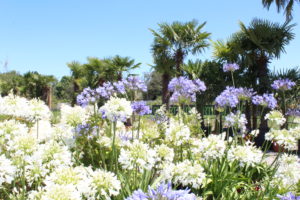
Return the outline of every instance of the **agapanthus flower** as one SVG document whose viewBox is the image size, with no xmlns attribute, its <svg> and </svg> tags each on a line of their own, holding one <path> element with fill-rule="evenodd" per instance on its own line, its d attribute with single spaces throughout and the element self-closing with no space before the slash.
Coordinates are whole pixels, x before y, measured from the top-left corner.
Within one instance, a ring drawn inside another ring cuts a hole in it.
<svg viewBox="0 0 300 200">
<path fill-rule="evenodd" d="M 272 111 L 271 111 L 265 115 L 265 119 L 268 120 L 268 124 L 269 128 L 279 129 L 280 127 L 280 126 L 284 125 L 284 124 L 286 121 L 285 117 L 283 115 L 280 111 L 274 110 Z"/>
<path fill-rule="evenodd" d="M 291 191 L 295 190 L 297 186 L 297 184 L 300 180 L 300 160 L 297 155 L 292 155 L 284 154 L 279 158 L 278 168 L 276 172 L 272 181 L 272 185 L 273 184 L 280 187 L 278 188 L 282 190 L 287 190 L 287 189 Z"/>
<path fill-rule="evenodd" d="M 149 114 L 151 114 L 152 111 L 151 110 L 149 106 L 145 104 L 147 103 L 144 101 L 136 101 L 132 103 L 131 106 L 133 110 L 136 114 L 141 116 Z"/>
<path fill-rule="evenodd" d="M 206 90 L 206 86 L 205 86 L 204 82 L 199 79 L 193 80 L 191 80 L 185 77 L 181 76 L 179 77 L 173 78 L 170 82 L 168 86 L 168 90 L 173 93 L 172 94 L 170 98 L 170 101 L 174 103 L 191 102 L 195 102 L 196 100 L 196 93 L 198 92 L 202 92 Z"/>
<path fill-rule="evenodd" d="M 300 196 L 297 196 L 292 193 L 293 192 L 289 192 L 283 195 L 277 195 L 278 198 L 280 198 L 280 200 L 300 200 Z"/>
<path fill-rule="evenodd" d="M 182 162 L 180 162 L 176 164 L 169 164 L 171 165 L 165 167 L 165 171 L 164 174 L 169 174 L 167 175 L 171 177 L 165 177 L 170 180 L 175 184 L 181 184 L 182 186 L 189 187 L 197 189 L 200 189 L 202 185 L 206 179 L 206 175 L 203 168 L 200 163 L 195 162 L 193 163 L 189 160 L 185 160 Z"/>
<path fill-rule="evenodd" d="M 260 163 L 263 156 L 263 152 L 259 149 L 254 146 L 253 143 L 249 142 L 247 142 L 246 145 L 241 146 L 243 145 L 234 146 L 230 148 L 227 154 L 228 159 L 231 161 L 237 161 L 241 164 L 239 165 L 242 166 L 248 165 L 253 166 L 256 164 Z"/>
<path fill-rule="evenodd" d="M 78 95 L 76 99 L 77 99 L 77 104 L 83 107 L 84 107 L 90 104 L 91 102 L 92 104 L 94 103 L 99 99 L 99 95 L 96 92 L 96 91 L 88 87 L 89 88 L 86 88 Z"/>
<path fill-rule="evenodd" d="M 187 142 L 190 138 L 190 130 L 188 126 L 182 123 L 180 123 L 176 120 L 171 120 L 169 125 L 166 130 L 166 135 L 165 140 L 172 145 L 177 146 L 179 146 Z"/>
<path fill-rule="evenodd" d="M 294 86 L 297 84 L 289 79 L 277 79 L 279 80 L 275 80 L 271 85 L 272 88 L 276 90 L 283 90 L 281 91 L 291 90 L 293 86 Z"/>
<path fill-rule="evenodd" d="M 145 83 L 137 76 L 130 76 L 126 79 L 124 79 L 122 80 L 124 85 L 127 90 L 131 90 L 140 91 L 146 92 L 147 91 L 147 87 Z"/>
<path fill-rule="evenodd" d="M 124 98 L 111 97 L 99 110 L 102 115 L 102 117 L 114 122 L 118 121 L 122 121 L 125 122 L 132 114 L 133 110 L 132 110 L 130 102 L 128 101 Z"/>
<path fill-rule="evenodd" d="M 228 71 L 233 72 L 239 69 L 240 68 L 238 64 L 234 63 L 225 63 L 223 66 L 223 71 L 226 72 L 230 72 Z"/>
<path fill-rule="evenodd" d="M 246 132 L 246 128 L 247 120 L 245 114 L 243 114 L 239 111 L 235 112 L 237 113 L 231 113 L 226 116 L 225 117 L 225 122 L 224 124 L 227 128 L 231 127 L 237 130 L 237 131 L 239 130 L 242 134 Z"/>
<path fill-rule="evenodd" d="M 203 137 L 202 139 L 198 140 L 193 140 L 193 148 L 192 148 L 195 155 L 196 155 L 200 158 L 204 157 L 206 159 L 214 159 L 219 158 L 223 156 L 227 146 L 227 144 L 225 140 L 225 135 L 224 133 L 219 135 L 211 134 L 207 137 Z"/>
<path fill-rule="evenodd" d="M 176 190 L 172 189 L 172 185 L 170 181 L 168 184 L 162 183 L 154 189 L 149 186 L 148 188 L 148 192 L 143 192 L 141 189 L 134 191 L 132 195 L 125 200 L 162 200 L 160 199 L 169 200 L 179 200 L 177 199 L 184 200 L 195 200 L 198 198 L 192 192 L 191 194 L 189 189 L 181 190 Z"/>
<path fill-rule="evenodd" d="M 232 108 L 236 107 L 238 105 L 239 101 L 245 100 L 249 100 L 255 93 L 254 93 L 253 89 L 245 88 L 239 88 L 231 87 L 227 86 L 225 90 L 218 96 L 217 96 L 215 100 L 217 108 L 218 107 L 224 108 L 224 107 L 228 106 Z"/>
<path fill-rule="evenodd" d="M 280 130 L 272 129 L 264 135 L 266 140 L 275 142 L 279 145 L 285 146 L 284 147 L 285 149 L 292 150 L 297 148 L 297 141 L 293 134 L 289 130 L 283 129 Z"/>
<path fill-rule="evenodd" d="M 271 109 L 275 109 L 273 108 L 277 107 L 277 101 L 274 96 L 273 94 L 266 94 L 268 93 L 262 95 L 256 95 L 252 97 L 252 102 L 254 105 L 258 105 L 270 108 Z"/>
<path fill-rule="evenodd" d="M 0 158 L 0 186 L 1 188 L 3 184 L 9 184 L 14 180 L 16 169 L 16 167 L 12 165 L 12 161 L 8 159 L 3 155 L 1 155 Z"/>
<path fill-rule="evenodd" d="M 154 149 L 149 148 L 149 145 L 135 139 L 132 143 L 128 143 L 125 147 L 121 149 L 121 152 L 118 160 L 120 164 L 121 164 L 123 169 L 129 170 L 133 170 L 137 167 L 140 172 L 141 172 L 145 169 L 149 170 L 155 165 L 156 161 L 156 153 Z"/>
<path fill-rule="evenodd" d="M 300 117 L 300 108 L 296 108 L 294 109 L 288 109 L 288 112 L 287 110 L 286 115 L 290 116 L 299 117 Z"/>
</svg>

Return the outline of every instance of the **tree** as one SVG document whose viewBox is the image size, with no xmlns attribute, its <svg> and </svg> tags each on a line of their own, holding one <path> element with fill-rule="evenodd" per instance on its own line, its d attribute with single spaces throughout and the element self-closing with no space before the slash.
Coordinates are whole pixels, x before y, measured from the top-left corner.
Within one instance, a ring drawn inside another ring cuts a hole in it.
<svg viewBox="0 0 300 200">
<path fill-rule="evenodd" d="M 22 75 L 15 71 L 9 71 L 11 72 L 1 73 L 0 76 L 0 91 L 2 96 L 8 95 L 11 91 L 15 94 L 20 94 L 20 91 L 22 86 L 22 82 L 23 78 Z"/>
<path fill-rule="evenodd" d="M 194 20 L 189 22 L 183 23 L 177 21 L 170 24 L 165 23 L 159 24 L 159 28 L 158 32 L 150 29 L 154 36 L 154 41 L 151 50 L 153 54 L 155 66 L 154 64 L 154 68 L 162 74 L 162 103 L 168 105 L 169 101 L 168 92 L 168 85 L 170 80 L 174 75 L 174 74 L 178 75 L 182 74 L 181 66 L 183 63 L 186 56 L 190 53 L 194 55 L 202 52 L 205 48 L 209 46 L 208 41 L 207 41 L 211 33 L 202 32 L 202 28 L 204 27 L 206 23 L 203 23 L 199 25 L 197 21 Z"/>
<path fill-rule="evenodd" d="M 286 19 L 288 20 L 292 19 L 292 15 L 293 7 L 295 3 L 300 3 L 300 0 L 262 0 L 263 6 L 269 9 L 272 4 L 275 3 L 277 8 L 277 12 L 280 12 L 283 8 L 285 15 L 286 13 Z"/>
<path fill-rule="evenodd" d="M 181 71 L 180 67 L 183 63 L 185 57 L 190 53 L 194 55 L 200 53 L 209 46 L 208 40 L 210 33 L 201 31 L 204 26 L 205 26 L 206 22 L 198 25 L 198 21 L 194 20 L 189 22 L 183 23 L 177 21 L 170 24 L 165 23 L 159 24 L 159 28 L 158 32 L 154 31 L 155 30 L 150 29 L 154 36 L 154 43 L 152 46 L 152 50 L 154 54 L 161 54 L 161 52 L 165 52 L 163 53 L 170 58 L 173 58 L 175 62 L 177 74 L 180 75 Z"/>
<path fill-rule="evenodd" d="M 223 61 L 236 62 L 243 66 L 244 73 L 243 71 L 244 80 L 248 85 L 256 90 L 260 94 L 270 91 L 270 75 L 268 65 L 272 59 L 276 59 L 280 58 L 281 54 L 285 52 L 285 46 L 294 38 L 293 27 L 296 26 L 288 21 L 282 24 L 276 23 L 265 20 L 257 19 L 253 19 L 248 27 L 241 23 L 240 24 L 240 31 L 234 34 L 226 43 L 218 42 L 214 44 L 215 49 L 213 54 Z M 253 128 L 256 128 L 256 108 L 254 105 L 253 110 Z M 265 121 L 263 121 L 262 126 L 265 126 Z"/>
<path fill-rule="evenodd" d="M 130 58 L 131 57 L 122 57 L 118 55 L 117 55 L 112 58 L 104 60 L 114 69 L 114 70 L 117 74 L 117 78 L 118 80 L 122 80 L 123 76 L 123 72 L 129 72 L 130 70 L 138 68 L 141 64 L 142 63 L 139 63 L 135 64 L 135 60 Z"/>
</svg>

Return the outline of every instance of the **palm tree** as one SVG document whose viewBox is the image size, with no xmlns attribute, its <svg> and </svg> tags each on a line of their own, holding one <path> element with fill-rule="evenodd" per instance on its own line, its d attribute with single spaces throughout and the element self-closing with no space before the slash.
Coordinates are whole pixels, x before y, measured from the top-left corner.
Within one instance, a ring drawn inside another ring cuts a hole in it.
<svg viewBox="0 0 300 200">
<path fill-rule="evenodd" d="M 198 26 L 198 21 L 194 20 L 189 22 L 183 23 L 177 21 L 170 24 L 165 23 L 159 24 L 159 28 L 158 32 L 154 31 L 155 30 L 150 29 L 154 36 L 154 42 L 152 48 L 153 54 L 162 54 L 162 51 L 168 57 L 174 59 L 177 72 L 177 76 L 181 74 L 181 70 L 180 67 L 183 63 L 185 57 L 190 53 L 194 55 L 200 53 L 209 46 L 208 39 L 211 33 L 203 32 L 202 29 L 206 24 L 205 22 L 199 25 Z"/>
<path fill-rule="evenodd" d="M 295 3 L 300 3 L 300 0 L 262 0 L 263 6 L 268 8 L 269 9 L 272 4 L 275 3 L 277 8 L 278 13 L 279 12 L 283 9 L 286 15 L 286 19 L 288 20 L 292 19 L 292 15 L 293 7 Z"/>
<path fill-rule="evenodd" d="M 276 59 L 280 58 L 281 54 L 285 52 L 285 47 L 294 37 L 292 30 L 295 25 L 291 24 L 287 20 L 284 24 L 275 23 L 265 20 L 257 19 L 253 19 L 249 26 L 247 28 L 242 22 L 240 25 L 241 30 L 233 35 L 226 44 L 218 43 L 213 47 L 217 47 L 213 53 L 217 56 L 225 56 L 220 60 L 224 60 L 238 62 L 241 66 L 246 67 L 245 72 L 245 80 L 249 82 L 251 87 L 257 90 L 261 94 L 266 92 L 269 90 L 270 80 L 268 65 L 272 59 L 276 58 Z M 255 106 L 253 109 L 253 127 L 256 128 L 256 108 Z"/>
<path fill-rule="evenodd" d="M 138 68 L 141 64 L 142 63 L 139 63 L 135 64 L 135 60 L 130 58 L 131 57 L 122 57 L 118 55 L 117 55 L 110 59 L 105 60 L 109 63 L 107 64 L 111 65 L 113 69 L 114 67 L 116 74 L 117 72 L 117 78 L 118 80 L 122 80 L 123 71 L 124 72 L 129 72 L 130 70 Z"/>
<path fill-rule="evenodd" d="M 174 74 L 178 75 L 182 75 L 181 66 L 183 63 L 185 57 L 190 53 L 194 55 L 202 52 L 205 48 L 209 46 L 207 41 L 211 33 L 202 32 L 202 28 L 204 27 L 206 23 L 203 23 L 199 25 L 197 21 L 194 20 L 189 22 L 184 23 L 178 22 L 174 22 L 170 24 L 165 23 L 159 24 L 159 28 L 158 32 L 150 29 L 154 36 L 154 41 L 151 50 L 153 52 L 155 67 L 162 75 L 162 103 L 169 105 L 168 85 L 170 80 Z"/>
<path fill-rule="evenodd" d="M 67 65 L 70 69 L 71 70 L 71 74 L 73 85 L 73 96 L 72 105 L 76 104 L 76 97 L 82 88 L 83 82 L 85 82 L 86 81 L 84 76 L 84 72 L 83 65 L 80 63 L 76 61 L 74 61 L 70 63 L 67 63 Z"/>
</svg>

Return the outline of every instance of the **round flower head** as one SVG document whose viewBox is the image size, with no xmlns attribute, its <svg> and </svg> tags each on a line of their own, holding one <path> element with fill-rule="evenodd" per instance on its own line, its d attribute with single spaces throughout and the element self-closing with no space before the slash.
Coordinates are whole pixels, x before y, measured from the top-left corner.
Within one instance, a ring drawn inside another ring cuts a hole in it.
<svg viewBox="0 0 300 200">
<path fill-rule="evenodd" d="M 126 89 L 126 90 L 130 90 L 141 91 L 145 92 L 147 91 L 147 87 L 144 82 L 145 81 L 143 81 L 137 76 L 129 76 L 127 79 L 123 80 L 123 83 Z"/>
<path fill-rule="evenodd" d="M 132 110 L 130 102 L 128 101 L 124 98 L 111 97 L 100 109 L 99 111 L 102 113 L 102 117 L 114 122 L 119 121 L 126 121 L 132 114 L 133 110 Z"/>
<path fill-rule="evenodd" d="M 236 130 L 240 130 L 240 134 L 241 132 L 242 134 L 246 132 L 246 128 L 247 120 L 245 114 L 243 114 L 239 111 L 235 112 L 237 113 L 231 113 L 225 117 L 225 127 L 232 127 L 236 129 Z"/>
<path fill-rule="evenodd" d="M 281 91 L 291 90 L 294 85 L 295 87 L 296 83 L 288 79 L 277 79 L 279 80 L 275 80 L 271 85 L 272 88 L 276 90 L 283 90 Z"/>
<path fill-rule="evenodd" d="M 189 189 L 181 190 L 176 190 L 172 189 L 172 185 L 170 181 L 168 184 L 162 183 L 155 188 L 148 187 L 148 192 L 146 193 L 139 189 L 139 190 L 134 191 L 132 195 L 125 200 L 157 200 L 161 199 L 168 200 L 194 200 L 198 199 L 195 197 L 197 196 L 192 193 L 191 194 Z"/>
<path fill-rule="evenodd" d="M 254 94 L 253 89 L 245 88 L 239 88 L 231 87 L 227 86 L 225 90 L 218 96 L 216 97 L 215 102 L 216 106 L 219 107 L 223 108 L 227 106 L 228 106 L 232 108 L 236 107 L 240 100 L 249 100 L 253 95 Z"/>
<path fill-rule="evenodd" d="M 278 129 L 286 122 L 286 120 L 281 112 L 276 110 L 274 110 L 272 111 L 267 114 L 266 113 L 265 119 L 268 120 L 268 124 L 269 128 L 273 128 Z"/>
<path fill-rule="evenodd" d="M 137 102 L 133 102 L 131 106 L 133 110 L 136 114 L 141 116 L 144 115 L 150 114 L 152 112 L 149 106 L 145 104 L 147 103 L 143 101 L 135 101 Z"/>
<path fill-rule="evenodd" d="M 226 72 L 233 72 L 239 69 L 240 68 L 238 64 L 234 63 L 225 63 L 223 66 L 223 71 Z"/>
<path fill-rule="evenodd" d="M 195 102 L 196 100 L 196 93 L 198 92 L 202 92 L 206 90 L 206 86 L 205 86 L 204 82 L 199 79 L 193 80 L 188 79 L 182 76 L 174 78 L 169 82 L 168 89 L 171 93 L 172 91 L 172 97 L 171 95 L 170 101 L 174 103 L 186 103 Z"/>
<path fill-rule="evenodd" d="M 261 95 L 256 95 L 252 97 L 252 103 L 255 105 L 259 105 L 265 107 L 269 107 L 267 108 L 274 109 L 276 106 L 277 108 L 277 101 L 274 96 L 273 94 L 267 94 L 267 93 L 260 96 Z"/>
</svg>

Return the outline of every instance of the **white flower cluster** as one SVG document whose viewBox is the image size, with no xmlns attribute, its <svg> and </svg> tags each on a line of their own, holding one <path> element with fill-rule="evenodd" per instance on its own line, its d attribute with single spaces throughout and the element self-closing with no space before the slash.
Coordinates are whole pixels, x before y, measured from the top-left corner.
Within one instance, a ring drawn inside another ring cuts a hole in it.
<svg viewBox="0 0 300 200">
<path fill-rule="evenodd" d="M 125 121 L 131 116 L 133 111 L 131 105 L 130 101 L 128 101 L 124 98 L 111 97 L 100 109 L 99 111 L 102 113 L 103 118 L 106 118 L 111 121 Z"/>
<path fill-rule="evenodd" d="M 222 133 L 224 134 L 216 135 L 212 134 L 199 140 L 193 140 L 193 153 L 198 156 L 197 157 L 201 158 L 203 157 L 206 159 L 214 159 L 219 158 L 223 156 L 225 151 L 227 147 L 227 145 L 226 141 L 224 141 L 226 133 Z"/>
<path fill-rule="evenodd" d="M 41 120 L 49 120 L 51 116 L 51 113 L 49 109 L 45 104 L 43 101 L 36 99 L 28 100 L 25 98 L 13 95 L 14 94 L 8 94 L 10 95 L 4 97 L 0 97 L 0 113 L 1 115 L 5 115 L 17 117 L 32 121 Z"/>
<path fill-rule="evenodd" d="M 265 119 L 268 120 L 268 124 L 269 128 L 278 129 L 286 122 L 286 120 L 281 112 L 276 110 L 274 110 L 272 111 L 267 114 L 266 113 Z"/>
<path fill-rule="evenodd" d="M 243 146 L 241 145 L 234 146 L 229 149 L 227 154 L 228 160 L 233 161 L 238 161 L 241 166 L 249 165 L 247 166 L 253 166 L 261 162 L 262 161 L 263 153 L 260 149 L 256 148 L 251 142 L 247 142 L 247 144 Z"/>
<path fill-rule="evenodd" d="M 8 159 L 3 155 L 1 155 L 0 158 L 0 189 L 4 183 L 10 184 L 14 178 L 16 170 L 16 167 L 12 165 L 12 161 Z"/>
<path fill-rule="evenodd" d="M 295 133 L 292 131 L 285 129 L 278 130 L 274 129 L 271 129 L 270 131 L 265 134 L 265 139 L 271 141 L 275 142 L 279 145 L 285 146 L 283 147 L 287 149 L 289 150 L 292 150 L 297 148 L 297 141 L 294 135 Z"/>
<path fill-rule="evenodd" d="M 287 189 L 291 191 L 295 190 L 295 186 L 300 180 L 300 159 L 295 155 L 291 155 L 283 154 L 279 161 L 279 166 L 276 172 L 274 180 L 273 179 L 273 184 L 277 185 L 282 189 Z"/>
<path fill-rule="evenodd" d="M 192 188 L 199 189 L 204 182 L 206 177 L 206 175 L 203 168 L 200 163 L 192 163 L 192 162 L 188 160 L 183 160 L 185 161 L 176 164 L 172 164 L 166 167 L 164 173 L 166 178 L 173 181 L 174 184 L 182 184 L 183 186 L 187 186 Z"/>
<path fill-rule="evenodd" d="M 239 111 L 235 112 L 237 113 L 232 113 L 228 114 L 225 118 L 224 126 L 230 128 L 228 127 L 232 127 L 235 128 L 235 132 L 236 131 L 240 130 L 240 133 L 245 133 L 247 128 L 246 129 L 247 120 L 245 116 L 245 114 L 243 114 Z"/>
<path fill-rule="evenodd" d="M 61 121 L 63 124 L 67 124 L 72 126 L 74 127 L 85 122 L 89 114 L 88 106 L 87 108 L 83 108 L 79 106 L 76 106 L 72 107 L 66 104 L 62 104 L 61 107 L 60 112 L 61 110 Z"/>
<path fill-rule="evenodd" d="M 168 142 L 176 146 L 179 146 L 189 141 L 190 137 L 190 130 L 188 126 L 173 119 L 171 119 L 170 122 L 169 126 L 166 130 L 166 139 L 165 137 L 166 142 Z"/>
<path fill-rule="evenodd" d="M 145 169 L 149 170 L 154 167 L 155 164 L 157 160 L 156 158 L 157 156 L 155 150 L 150 148 L 149 147 L 148 145 L 140 141 L 136 140 L 135 139 L 132 143 L 128 143 L 125 147 L 121 149 L 121 152 L 118 160 L 121 164 L 123 169 L 130 170 L 137 169 L 138 167 L 139 171 L 143 171 Z"/>
</svg>

